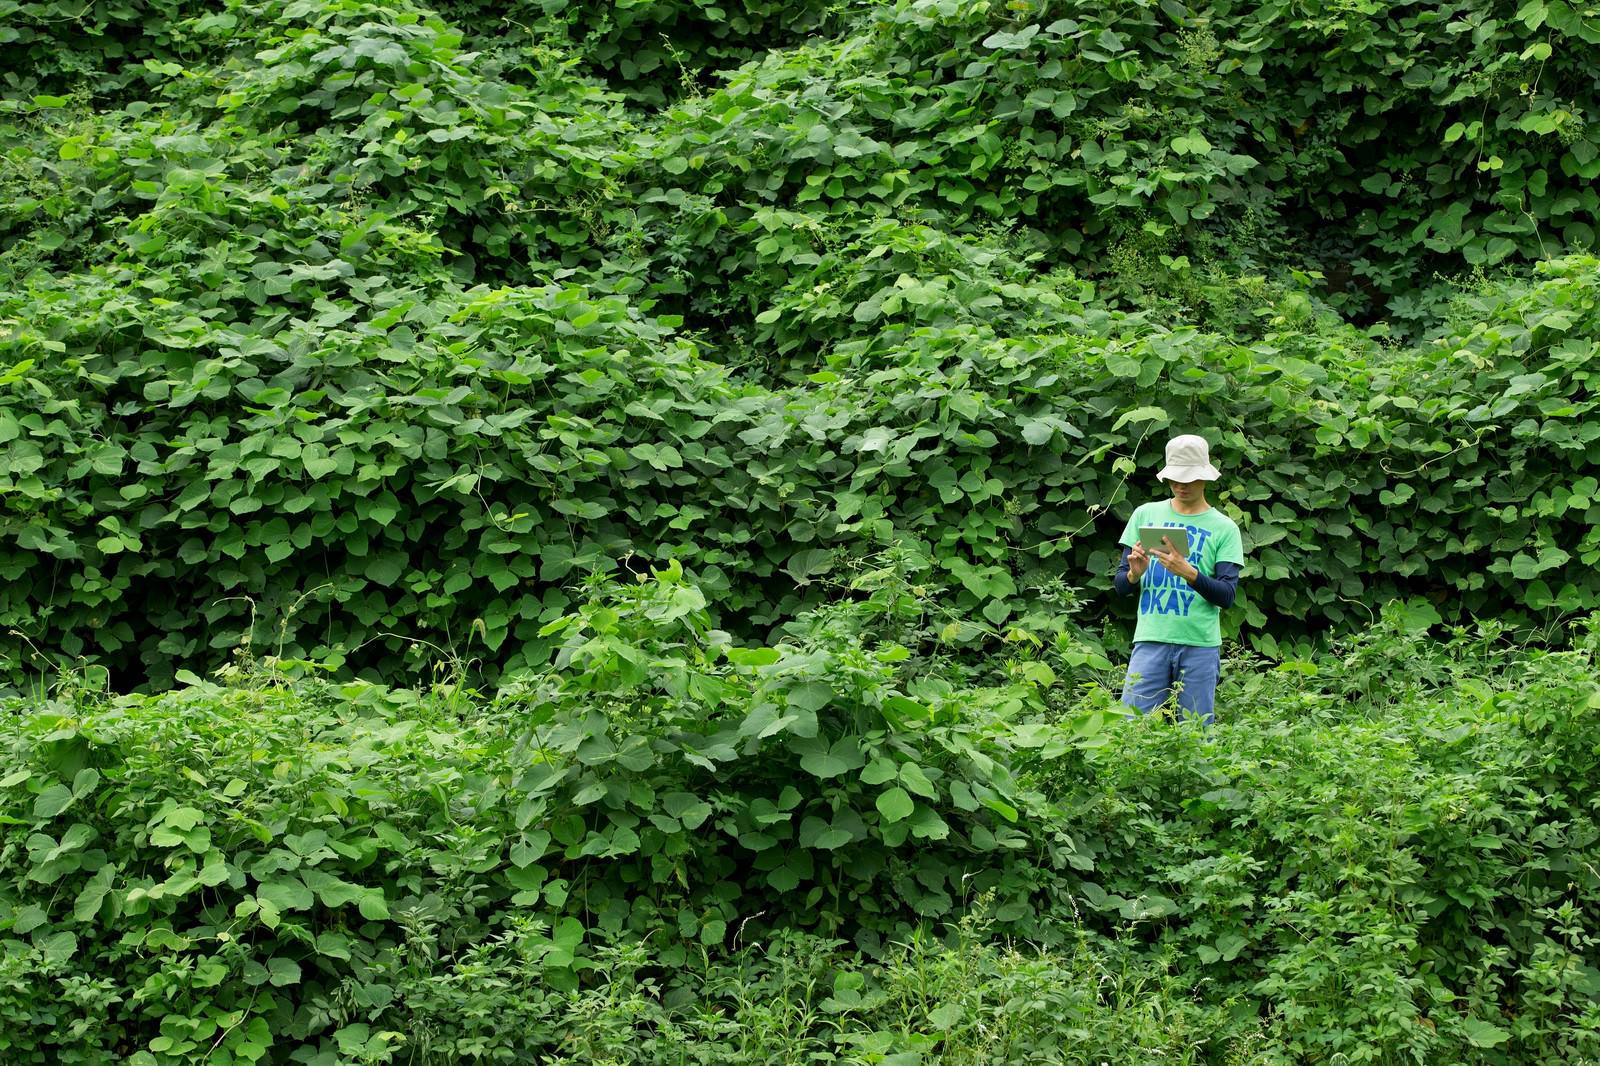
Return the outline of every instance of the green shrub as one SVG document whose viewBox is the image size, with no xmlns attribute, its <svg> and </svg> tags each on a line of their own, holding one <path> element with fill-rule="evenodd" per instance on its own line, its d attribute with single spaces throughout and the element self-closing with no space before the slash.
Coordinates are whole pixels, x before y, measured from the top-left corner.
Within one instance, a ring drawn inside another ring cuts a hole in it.
<svg viewBox="0 0 1600 1066">
<path fill-rule="evenodd" d="M 813 638 L 773 648 L 741 648 L 708 626 L 704 595 L 672 567 L 645 583 L 604 591 L 550 627 L 566 639 L 555 665 L 477 711 L 456 688 L 430 699 L 360 683 L 224 689 L 201 683 L 161 697 L 17 706 L 5 772 L 0 900 L 10 978 L 19 989 L 47 983 L 71 995 L 6 1000 L 8 1061 L 67 1061 L 144 1048 L 159 1061 L 186 1061 L 217 1046 L 244 1062 L 286 1045 L 319 1050 L 319 1063 L 356 1036 L 372 1055 L 400 1040 L 410 1014 L 460 1007 L 427 975 L 497 973 L 490 960 L 509 954 L 521 961 L 504 994 L 525 996 L 527 981 L 575 992 L 598 947 L 653 942 L 652 966 L 681 967 L 702 948 L 717 954 L 770 927 L 799 927 L 854 937 L 870 946 L 956 914 L 964 900 L 988 892 L 1011 927 L 1039 930 L 1035 892 L 1047 877 L 1034 827 L 1043 801 L 1017 789 L 1005 767 L 1019 739 L 1009 721 L 1039 702 L 1034 681 L 987 688 L 896 677 L 906 648 L 851 639 L 824 625 Z M 535 1026 L 513 1038 L 536 1048 L 556 1031 Z"/>
<path fill-rule="evenodd" d="M 1600 832 L 1588 797 L 1600 741 L 1593 636 L 1569 653 L 1506 652 L 1501 632 L 1464 633 L 1438 653 L 1407 633 L 1397 611 L 1375 636 L 1318 658 L 1230 675 L 1215 731 L 1112 714 L 1091 675 L 1058 683 L 1044 653 L 1019 652 L 1009 681 L 984 685 L 872 635 L 899 597 L 869 598 L 865 616 L 828 609 L 775 648 L 742 648 L 709 625 L 701 592 L 671 568 L 644 582 L 599 588 L 559 624 L 557 661 L 485 702 L 451 680 L 423 695 L 359 682 L 282 681 L 284 664 L 241 662 L 227 686 L 193 682 L 167 695 L 109 697 L 84 680 L 45 701 L 9 704 L 0 791 L 0 1042 L 8 1062 L 136 1061 L 377 1062 L 417 1055 L 448 1061 L 555 1054 L 660 1062 L 675 1040 L 711 1059 L 731 1046 L 768 1056 L 918 1054 L 970 1061 L 1164 1052 L 1200 1062 L 1461 1060 L 1482 1054 L 1512 1062 L 1577 1061 L 1600 1050 L 1590 898 L 1600 885 Z"/>
<path fill-rule="evenodd" d="M 1122 515 L 1140 498 L 1164 433 L 1180 427 L 1210 434 L 1226 474 L 1216 502 L 1241 522 L 1250 568 L 1230 624 L 1273 648 L 1284 623 L 1352 625 L 1389 598 L 1410 597 L 1416 624 L 1493 613 L 1526 623 L 1593 606 L 1600 506 L 1591 470 L 1600 447 L 1585 385 L 1600 273 L 1595 260 L 1563 260 L 1514 297 L 1480 300 L 1469 325 L 1406 357 L 1385 356 L 1354 334 L 1273 334 L 1254 345 L 1056 303 L 1075 336 L 1007 336 L 975 323 L 887 327 L 879 340 L 847 343 L 800 387 L 773 389 L 744 382 L 625 299 L 557 285 L 412 299 L 361 323 L 332 308 L 261 337 L 133 297 L 103 275 L 15 337 L 22 360 L 0 379 L 1 520 L 11 539 L 0 551 L 0 625 L 24 634 L 50 659 L 85 654 L 113 669 L 118 687 L 163 683 L 178 665 L 215 663 L 242 641 L 391 678 L 419 664 L 417 637 L 481 662 L 486 672 L 542 661 L 550 645 L 538 631 L 569 607 L 572 581 L 588 571 L 616 572 L 628 556 L 695 569 L 727 627 L 750 636 L 841 590 L 887 551 L 909 558 L 959 643 L 1047 612 L 1040 591 L 1057 583 L 1104 585 Z M 30 671 L 14 659 L 7 673 L 20 686 Z"/>
<path fill-rule="evenodd" d="M 525 5 L 494 23 L 479 5 L 237 2 L 217 12 L 129 2 L 68 20 L 55 5 L 22 5 L 1 46 L 26 70 L 0 88 L 0 628 L 32 643 L 0 647 L 0 684 L 17 689 L 80 655 L 110 670 L 117 690 L 168 685 L 177 668 L 211 669 L 241 642 L 396 682 L 438 653 L 472 662 L 485 682 L 546 658 L 542 627 L 567 611 L 583 575 L 679 562 L 700 576 L 724 628 L 757 641 L 813 605 L 839 599 L 886 554 L 912 558 L 953 641 L 969 646 L 1049 613 L 1046 589 L 1105 586 L 1115 537 L 1169 431 L 1209 433 L 1228 476 L 1219 502 L 1244 525 L 1251 564 L 1234 630 L 1270 653 L 1278 639 L 1363 624 L 1381 601 L 1405 598 L 1417 623 L 1493 615 L 1530 627 L 1595 608 L 1597 425 L 1587 387 L 1598 282 L 1593 258 L 1549 258 L 1531 281 L 1499 279 L 1429 297 L 1429 270 L 1502 266 L 1584 248 L 1589 86 L 1569 44 L 1592 31 L 1557 2 L 1498 19 L 1364 3 L 1346 13 L 1351 40 L 1326 50 L 1334 14 L 1135 5 L 1070 15 L 1047 4 L 693 5 Z M 1397 304 L 1389 333 L 1431 338 L 1401 346 L 1341 322 L 1327 257 Z M 661 59 L 723 70 L 667 92 Z M 1481 129 L 1436 128 L 1458 109 Z"/>
<path fill-rule="evenodd" d="M 1594 630 L 1575 653 L 1512 652 L 1498 626 L 1460 634 L 1442 653 L 1406 629 L 1400 611 L 1390 611 L 1379 626 L 1313 662 L 1231 663 L 1240 676 L 1224 683 L 1218 701 L 1232 709 L 1214 738 L 1161 726 L 1110 731 L 1106 742 L 1026 778 L 1059 800 L 1096 872 L 1076 890 L 1086 909 L 1137 929 L 1161 951 L 1199 963 L 1221 993 L 1239 994 L 1281 1025 L 1284 1045 L 1301 1061 L 1338 1053 L 1353 1061 L 1507 1061 L 1581 1061 L 1600 1050 L 1600 1014 L 1593 1005 L 1600 975 L 1582 956 L 1597 930 L 1577 913 L 1600 884 L 1600 825 L 1586 796 L 1600 738 L 1600 690 L 1593 682 Z"/>
</svg>

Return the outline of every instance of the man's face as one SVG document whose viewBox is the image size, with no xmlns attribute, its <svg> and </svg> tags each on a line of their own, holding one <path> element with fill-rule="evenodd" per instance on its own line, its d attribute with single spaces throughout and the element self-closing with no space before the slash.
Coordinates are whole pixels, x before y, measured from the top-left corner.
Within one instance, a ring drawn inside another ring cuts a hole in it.
<svg viewBox="0 0 1600 1066">
<path fill-rule="evenodd" d="M 1197 503 L 1204 499 L 1205 482 L 1201 480 L 1182 482 L 1168 480 L 1167 483 L 1172 492 L 1175 499 L 1181 503 L 1188 504 Z"/>
</svg>

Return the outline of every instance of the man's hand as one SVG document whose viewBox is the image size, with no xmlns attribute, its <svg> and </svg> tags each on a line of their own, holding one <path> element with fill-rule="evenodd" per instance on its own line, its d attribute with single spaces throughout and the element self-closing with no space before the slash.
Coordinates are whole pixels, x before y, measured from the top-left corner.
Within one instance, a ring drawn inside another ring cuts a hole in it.
<svg viewBox="0 0 1600 1066">
<path fill-rule="evenodd" d="M 1128 563 L 1128 581 L 1133 584 L 1138 584 L 1148 568 L 1150 558 L 1142 544 L 1136 544 L 1131 547 Z"/>
<path fill-rule="evenodd" d="M 1163 536 L 1162 540 L 1163 548 L 1155 550 L 1155 557 L 1168 571 L 1187 583 L 1192 583 L 1199 575 L 1199 571 L 1180 555 L 1169 537 Z M 1130 559 L 1130 578 L 1133 571 Z"/>
</svg>

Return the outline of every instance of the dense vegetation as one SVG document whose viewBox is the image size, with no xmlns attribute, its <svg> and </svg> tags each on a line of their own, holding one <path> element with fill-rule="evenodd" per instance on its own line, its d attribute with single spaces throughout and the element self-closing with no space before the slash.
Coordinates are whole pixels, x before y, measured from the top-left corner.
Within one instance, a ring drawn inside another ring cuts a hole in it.
<svg viewBox="0 0 1600 1066">
<path fill-rule="evenodd" d="M 545 662 L 552 646 L 538 631 L 571 607 L 570 581 L 678 561 L 698 573 L 721 623 L 750 638 L 886 569 L 909 574 L 965 642 L 1048 609 L 1042 589 L 1103 587 L 1113 539 L 1172 425 L 1210 434 L 1229 477 L 1220 502 L 1243 522 L 1252 567 L 1234 632 L 1255 639 L 1367 623 L 1374 604 L 1400 595 L 1448 619 L 1489 613 L 1536 625 L 1597 606 L 1599 432 L 1589 381 L 1600 274 L 1592 250 L 1599 140 L 1590 13 L 1553 3 L 1258 5 L 975 3 L 529 5 L 510 11 L 347 2 L 78 4 L 0 2 L 0 626 L 33 642 L 1 666 L 12 685 L 74 655 L 107 667 L 118 690 L 169 684 L 177 667 L 210 667 L 245 640 L 392 680 L 436 656 L 417 637 L 498 672 Z"/>
<path fill-rule="evenodd" d="M 1600 1057 L 1596 803 L 1600 423 L 1591 379 L 1599 330 L 1600 10 L 1570 2 L 921 0 L 536 1 L 0 0 L 0 696 L 0 1060 L 10 1063 L 625 1061 L 1591 1062 Z M 1106 593 L 1116 537 L 1173 432 L 1205 433 L 1225 474 L 1212 500 L 1241 523 L 1247 556 L 1217 731 L 1125 720 L 1113 703 L 1129 613 Z"/>
<path fill-rule="evenodd" d="M 483 703 L 448 687 L 424 694 L 358 682 L 282 684 L 258 662 L 163 695 L 110 698 L 79 686 L 14 714 L 1 754 L 0 1053 L 8 1063 L 756 1062 L 991 1063 L 1595 1062 L 1600 1053 L 1595 775 L 1600 772 L 1600 694 L 1593 629 L 1572 652 L 1528 653 L 1489 625 L 1440 646 L 1405 630 L 1400 612 L 1317 660 L 1240 665 L 1222 691 L 1227 720 L 1213 731 L 1112 714 L 1105 689 L 1057 684 L 1052 670 L 1072 671 L 1070 646 L 1018 657 L 1008 678 L 982 682 L 936 671 L 881 634 L 887 618 L 860 607 L 827 610 L 775 648 L 740 648 L 710 628 L 701 596 L 671 571 L 637 585 L 599 590 L 564 628 L 565 662 Z"/>
</svg>

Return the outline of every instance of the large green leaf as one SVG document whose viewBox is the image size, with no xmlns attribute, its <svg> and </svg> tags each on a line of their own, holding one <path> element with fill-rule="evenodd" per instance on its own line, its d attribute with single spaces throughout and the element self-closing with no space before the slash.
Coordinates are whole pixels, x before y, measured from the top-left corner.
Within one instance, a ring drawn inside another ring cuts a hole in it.
<svg viewBox="0 0 1600 1066">
<path fill-rule="evenodd" d="M 909 818 L 915 808 L 915 803 L 903 788 L 896 786 L 879 794 L 875 801 L 875 805 L 886 822 L 897 822 Z"/>
<path fill-rule="evenodd" d="M 820 738 L 806 747 L 800 761 L 801 768 L 819 778 L 831 778 L 862 767 L 865 761 L 857 738 L 846 736 L 828 745 Z"/>
</svg>

